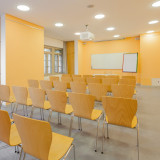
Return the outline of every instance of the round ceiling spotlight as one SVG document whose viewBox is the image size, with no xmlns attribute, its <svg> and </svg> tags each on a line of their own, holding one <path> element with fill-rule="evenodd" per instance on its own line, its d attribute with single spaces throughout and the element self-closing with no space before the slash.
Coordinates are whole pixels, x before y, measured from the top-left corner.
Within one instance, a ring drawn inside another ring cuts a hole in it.
<svg viewBox="0 0 160 160">
<path fill-rule="evenodd" d="M 112 37 L 116 38 L 120 37 L 120 35 L 115 35 Z"/>
<path fill-rule="evenodd" d="M 76 35 L 80 35 L 80 32 L 75 32 L 77 33 L 73 33 Z"/>
<path fill-rule="evenodd" d="M 158 20 L 155 20 L 148 22 L 148 24 L 155 24 L 159 22 Z"/>
<path fill-rule="evenodd" d="M 29 11 L 30 9 L 28 6 L 24 5 L 18 5 L 17 8 L 18 10 L 23 11 Z"/>
<path fill-rule="evenodd" d="M 63 27 L 64 26 L 63 23 L 56 23 L 55 26 L 58 27 Z"/>
<path fill-rule="evenodd" d="M 151 31 L 147 31 L 146 33 L 154 33 L 154 31 L 152 29 Z"/>
<path fill-rule="evenodd" d="M 154 3 L 151 5 L 154 7 L 160 7 L 160 1 L 158 1 Z"/>
<path fill-rule="evenodd" d="M 115 30 L 115 28 L 113 27 L 109 27 L 107 28 L 106 29 L 106 30 L 111 31 Z"/>
<path fill-rule="evenodd" d="M 106 16 L 103 14 L 97 14 L 96 16 L 95 14 L 95 19 L 102 19 Z"/>
</svg>

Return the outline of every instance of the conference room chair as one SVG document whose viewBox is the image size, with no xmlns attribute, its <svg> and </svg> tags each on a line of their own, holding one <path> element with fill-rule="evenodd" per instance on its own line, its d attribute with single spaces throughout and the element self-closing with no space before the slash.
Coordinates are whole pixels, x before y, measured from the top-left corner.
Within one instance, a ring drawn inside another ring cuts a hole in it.
<svg viewBox="0 0 160 160">
<path fill-rule="evenodd" d="M 60 81 L 59 77 L 53 76 L 51 76 L 49 77 L 51 82 L 52 82 L 52 86 L 54 89 L 54 85 L 53 81 Z"/>
<path fill-rule="evenodd" d="M 115 84 L 111 86 L 112 90 L 113 97 L 119 97 L 128 98 L 132 98 L 134 94 L 134 86 L 126 85 L 121 85 Z"/>
<path fill-rule="evenodd" d="M 42 90 L 43 88 L 44 91 L 48 90 L 52 90 L 52 88 L 53 86 L 51 81 L 45 80 L 40 80 L 40 85 Z"/>
<path fill-rule="evenodd" d="M 14 109 L 14 105 L 15 101 L 16 101 L 14 96 L 11 96 L 10 91 L 10 87 L 6 85 L 0 85 L 0 110 L 2 106 L 3 101 L 4 102 L 6 102 L 10 104 L 11 106 L 11 115 L 13 113 Z"/>
<path fill-rule="evenodd" d="M 101 79 L 107 77 L 104 75 L 94 75 L 95 78 L 97 78 Z"/>
<path fill-rule="evenodd" d="M 12 125 L 11 120 L 7 111 L 1 110 L 0 111 L 0 141 L 4 142 L 5 143 L 10 146 L 15 146 L 15 152 L 19 152 L 18 146 L 21 144 L 21 140 L 19 136 L 19 134 L 17 130 L 16 125 L 13 123 Z"/>
<path fill-rule="evenodd" d="M 79 82 L 86 83 L 86 78 L 82 77 L 73 77 L 73 82 Z"/>
<path fill-rule="evenodd" d="M 87 84 L 92 83 L 101 83 L 102 82 L 101 79 L 97 78 L 87 78 L 86 80 Z"/>
<path fill-rule="evenodd" d="M 137 131 L 137 138 L 138 156 L 138 160 L 139 158 L 139 128 L 138 119 L 136 115 L 137 109 L 137 100 L 133 99 L 117 97 L 109 97 L 106 96 L 102 97 L 102 102 L 105 113 L 105 117 L 103 123 L 103 130 L 102 147 L 102 154 L 103 152 L 103 146 L 105 134 L 105 124 L 107 124 L 107 137 L 109 140 L 108 125 L 108 124 L 120 126 L 131 128 L 133 128 L 132 129 L 136 127 Z"/>
<path fill-rule="evenodd" d="M 31 87 L 35 88 L 39 88 L 39 81 L 37 80 L 28 80 L 28 86 Z"/>
<path fill-rule="evenodd" d="M 37 120 L 25 117 L 15 114 L 13 114 L 14 119 L 22 142 L 22 147 L 19 159 L 23 158 L 23 160 L 25 160 L 26 156 L 26 154 L 28 154 L 38 159 L 43 160 L 59 160 L 62 158 L 65 160 L 73 147 L 74 150 L 74 160 L 75 160 L 75 148 L 73 144 L 72 143 L 74 139 L 70 137 L 64 136 L 56 133 L 52 131 L 50 124 L 48 122 L 44 121 Z M 25 152 L 24 153 L 24 154 L 21 153 Z"/>
<path fill-rule="evenodd" d="M 15 108 L 16 106 L 15 111 L 17 113 L 18 106 L 23 106 L 23 112 L 25 116 L 25 111 L 27 116 L 28 116 L 27 106 L 28 108 L 28 106 L 32 106 L 32 102 L 30 98 L 28 96 L 28 91 L 26 87 L 14 86 L 12 87 L 13 91 L 16 101 L 16 103 L 15 101 L 16 105 Z"/>
<path fill-rule="evenodd" d="M 111 85 L 114 84 L 118 84 L 118 79 L 116 78 L 103 78 L 102 80 L 102 84 L 105 84 L 109 86 L 108 92 L 112 92 Z"/>
<path fill-rule="evenodd" d="M 69 96 L 69 101 L 73 108 L 73 112 L 71 116 L 70 127 L 69 132 L 69 136 L 71 136 L 72 129 L 72 125 L 74 117 L 74 116 L 78 117 L 78 121 L 79 129 L 80 130 L 82 131 L 82 127 L 81 118 L 90 120 L 95 121 L 97 121 L 97 125 L 96 138 L 95 153 L 97 150 L 97 144 L 98 136 L 99 122 L 102 115 L 102 110 L 100 110 L 94 109 L 94 105 L 95 97 L 91 95 L 76 93 L 71 93 L 70 91 Z"/>
<path fill-rule="evenodd" d="M 93 78 L 93 76 L 91 75 L 84 75 L 82 76 L 86 79 L 89 78 Z"/>
<path fill-rule="evenodd" d="M 49 101 L 45 100 L 45 91 L 42 89 L 32 88 L 28 88 L 29 92 L 32 102 L 32 108 L 30 118 L 32 118 L 33 114 L 34 108 L 39 108 L 40 110 L 41 120 L 44 120 L 44 112 L 42 111 L 46 110 L 49 110 L 51 107 Z"/>
<path fill-rule="evenodd" d="M 135 79 L 136 81 L 136 76 L 122 76 L 122 79 Z"/>
<path fill-rule="evenodd" d="M 135 87 L 136 87 L 136 79 L 130 79 L 124 78 L 119 80 L 119 84 L 122 84 L 131 85 Z"/>
<path fill-rule="evenodd" d="M 107 94 L 108 89 L 109 91 L 109 86 L 104 84 L 89 83 L 88 85 L 89 93 L 94 96 L 96 101 L 100 101 L 101 103 L 102 99 L 102 96 L 106 96 Z"/>
<path fill-rule="evenodd" d="M 72 82 L 72 77 L 63 77 L 62 76 L 61 81 L 67 83 L 67 89 L 70 89 L 70 82 Z"/>
<path fill-rule="evenodd" d="M 52 111 L 54 112 L 58 112 L 58 124 L 61 124 L 61 113 L 68 115 L 70 115 L 73 111 L 73 109 L 71 105 L 69 104 L 67 104 L 67 97 L 66 92 L 60 91 L 52 91 L 48 90 L 47 92 L 49 103 L 50 101 L 51 108 L 48 119 L 49 122 L 50 120 L 52 115 Z"/>
<path fill-rule="evenodd" d="M 62 77 L 60 78 L 65 77 L 72 77 L 71 74 L 62 74 Z"/>
<path fill-rule="evenodd" d="M 66 92 L 67 88 L 67 83 L 65 82 L 58 81 L 54 81 L 54 90 L 58 91 L 62 91 Z"/>
<path fill-rule="evenodd" d="M 81 78 L 83 76 L 79 75 L 72 75 L 72 78 L 76 77 L 80 77 Z"/>
<path fill-rule="evenodd" d="M 70 82 L 71 90 L 72 92 L 79 93 L 84 93 L 85 95 L 86 91 L 86 83 L 84 82 Z"/>
</svg>

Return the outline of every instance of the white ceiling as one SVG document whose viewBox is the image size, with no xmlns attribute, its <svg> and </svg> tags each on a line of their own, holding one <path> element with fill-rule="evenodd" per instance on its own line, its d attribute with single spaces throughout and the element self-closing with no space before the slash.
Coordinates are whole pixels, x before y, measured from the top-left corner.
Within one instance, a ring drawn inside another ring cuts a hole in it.
<svg viewBox="0 0 160 160">
<path fill-rule="evenodd" d="M 73 34 L 76 32 L 80 32 L 85 31 L 85 24 L 89 24 L 89 30 L 95 34 L 96 41 L 105 40 L 109 40 L 114 39 L 112 35 L 119 34 L 122 36 L 120 38 L 133 36 L 137 36 L 142 33 L 144 33 L 149 30 L 160 31 L 160 23 L 151 25 L 147 24 L 151 20 L 160 20 L 160 7 L 156 8 L 152 8 L 152 3 L 158 0 L 0 0 L 0 14 L 7 13 L 31 22 L 45 27 L 45 35 L 49 37 L 58 39 L 66 41 L 78 39 L 80 37 Z M 23 4 L 27 5 L 32 9 L 28 12 L 22 12 L 16 9 L 16 5 Z M 102 13 L 106 15 L 104 19 L 98 20 L 94 19 L 94 16 L 99 13 Z M 65 25 L 61 28 L 57 28 L 53 25 L 57 22 L 61 22 Z M 117 29 L 113 31 L 106 31 L 105 28 L 109 27 L 112 26 Z M 87 5 L 91 5 L 89 4 L 93 4 L 95 8 L 87 8 Z"/>
</svg>

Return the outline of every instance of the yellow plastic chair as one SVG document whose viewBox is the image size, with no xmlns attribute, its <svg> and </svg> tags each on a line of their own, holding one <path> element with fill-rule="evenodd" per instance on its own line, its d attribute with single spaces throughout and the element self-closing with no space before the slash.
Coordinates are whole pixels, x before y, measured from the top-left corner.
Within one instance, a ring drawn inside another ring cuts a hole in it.
<svg viewBox="0 0 160 160">
<path fill-rule="evenodd" d="M 70 86 L 70 82 L 72 82 L 72 77 L 63 77 L 62 76 L 61 81 L 67 83 L 67 89 L 68 89 L 72 88 Z"/>
<path fill-rule="evenodd" d="M 82 130 L 81 118 L 87 119 L 95 121 L 97 121 L 97 131 L 96 138 L 95 153 L 97 150 L 97 142 L 98 136 L 99 122 L 102 115 L 102 110 L 100 110 L 94 109 L 94 105 L 95 97 L 91 95 L 76 93 L 68 93 L 69 95 L 69 101 L 73 108 L 73 112 L 74 111 L 71 116 L 70 127 L 69 132 L 69 136 L 71 136 L 72 126 L 74 116 L 78 117 L 79 130 L 83 131 Z"/>
<path fill-rule="evenodd" d="M 48 77 L 50 78 L 50 80 L 52 83 L 53 88 L 54 88 L 54 84 L 53 81 L 59 81 L 59 77 L 53 76 Z"/>
<path fill-rule="evenodd" d="M 70 114 L 73 112 L 73 109 L 71 105 L 69 104 L 67 104 L 67 97 L 66 92 L 58 91 L 52 91 L 48 90 L 47 93 L 48 99 L 51 105 L 51 108 L 49 116 L 48 121 L 50 121 L 52 115 L 52 111 L 57 112 L 58 112 L 58 124 L 61 124 L 61 113 L 69 115 Z"/>
<path fill-rule="evenodd" d="M 122 76 L 122 79 L 132 79 L 136 80 L 136 76 Z"/>
<path fill-rule="evenodd" d="M 71 74 L 62 74 L 62 77 L 71 77 Z"/>
<path fill-rule="evenodd" d="M 43 89 L 45 92 L 47 90 L 51 90 L 53 86 L 51 81 L 45 80 L 40 80 L 40 85 L 42 90 Z"/>
<path fill-rule="evenodd" d="M 7 103 L 11 104 L 11 113 L 13 113 L 14 109 L 14 104 L 16 100 L 15 101 L 15 97 L 10 95 L 10 87 L 6 85 L 0 85 L 0 110 L 3 102 L 7 102 Z"/>
<path fill-rule="evenodd" d="M 109 86 L 104 84 L 89 83 L 88 85 L 89 93 L 94 96 L 96 101 L 102 101 L 102 96 L 106 96 L 108 89 L 109 91 Z"/>
<path fill-rule="evenodd" d="M 79 83 L 81 82 L 72 82 L 70 83 L 71 89 L 71 91 L 77 93 L 84 93 L 85 95 L 86 91 L 86 83 L 81 83 L 83 82 Z"/>
<path fill-rule="evenodd" d="M 109 88 L 108 92 L 112 92 L 111 87 L 112 84 L 118 84 L 118 79 L 116 78 L 103 78 L 102 80 L 102 84 L 105 84 L 109 86 Z"/>
<path fill-rule="evenodd" d="M 28 80 L 28 86 L 31 87 L 35 88 L 39 88 L 39 81 L 37 80 Z"/>
<path fill-rule="evenodd" d="M 100 79 L 107 77 L 104 75 L 96 75 L 93 77 Z"/>
<path fill-rule="evenodd" d="M 119 80 L 119 84 L 122 84 L 131 85 L 135 87 L 136 85 L 136 79 L 130 79 L 124 78 Z"/>
<path fill-rule="evenodd" d="M 12 124 L 11 126 L 11 120 L 7 111 L 0 110 L 0 141 L 1 141 L 9 145 L 10 146 L 15 146 L 15 152 L 18 152 L 18 147 L 21 143 L 21 139 L 20 138 L 15 124 Z"/>
<path fill-rule="evenodd" d="M 112 93 L 114 97 L 119 97 L 128 98 L 132 98 L 134 94 L 134 86 L 126 85 L 121 85 L 115 84 L 111 86 L 112 90 Z"/>
<path fill-rule="evenodd" d="M 30 98 L 28 98 L 28 91 L 26 87 L 14 86 L 12 87 L 13 91 L 16 101 L 16 108 L 15 112 L 17 112 L 18 105 L 19 107 L 20 105 L 23 106 L 23 111 L 25 116 L 25 107 L 26 109 L 26 115 L 28 116 L 27 108 L 28 106 L 32 106 L 32 102 Z"/>
<path fill-rule="evenodd" d="M 105 134 L 105 130 L 104 127 L 106 122 L 107 124 L 107 138 L 109 138 L 108 129 L 108 124 L 116 125 L 131 128 L 137 128 L 137 137 L 138 155 L 138 159 L 139 157 L 139 128 L 138 119 L 136 115 L 137 109 L 137 100 L 133 99 L 124 98 L 114 97 L 108 97 L 106 96 L 102 98 L 102 102 L 104 110 L 106 115 L 103 122 L 103 130 L 102 147 L 102 154 L 103 152 L 103 146 Z"/>
<path fill-rule="evenodd" d="M 32 118 L 34 109 L 35 108 L 33 107 L 38 108 L 40 109 L 41 119 L 42 120 L 44 120 L 44 115 L 43 110 L 49 110 L 51 107 L 49 101 L 46 101 L 45 98 L 45 91 L 41 89 L 33 88 L 29 88 L 29 90 L 28 88 L 29 92 L 32 102 L 32 108 L 30 117 Z"/>
<path fill-rule="evenodd" d="M 88 78 L 86 79 L 87 83 L 87 84 L 92 83 L 101 83 L 101 79 L 97 78 Z"/>
<path fill-rule="evenodd" d="M 81 83 L 86 83 L 86 79 L 83 77 L 73 77 L 73 82 L 81 82 L 79 83 L 83 82 Z"/>
<path fill-rule="evenodd" d="M 76 78 L 77 77 L 81 78 L 81 75 L 72 75 L 72 78 Z"/>
<path fill-rule="evenodd" d="M 26 154 L 26 153 L 38 159 L 43 160 L 59 160 L 64 157 L 65 160 L 67 156 L 72 148 L 73 146 L 74 150 L 74 160 L 75 160 L 75 149 L 73 143 L 72 145 L 73 139 L 74 138 L 64 136 L 56 133 L 54 132 L 52 132 L 50 124 L 47 122 L 33 119 L 20 116 L 16 114 L 13 114 L 14 119 L 22 142 L 22 149 L 20 155 L 20 160 L 22 157 L 22 152 L 24 152 L 24 155 L 23 160 L 25 160 Z"/>
<path fill-rule="evenodd" d="M 87 79 L 88 78 L 93 78 L 93 76 L 91 75 L 83 75 L 83 77 Z"/>
</svg>

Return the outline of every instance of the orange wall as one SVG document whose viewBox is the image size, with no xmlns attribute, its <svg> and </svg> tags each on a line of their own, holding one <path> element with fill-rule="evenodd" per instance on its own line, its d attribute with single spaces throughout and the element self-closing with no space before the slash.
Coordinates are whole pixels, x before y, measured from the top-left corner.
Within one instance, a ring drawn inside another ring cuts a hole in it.
<svg viewBox="0 0 160 160">
<path fill-rule="evenodd" d="M 6 84 L 11 86 L 16 85 L 23 86 L 27 86 L 27 80 L 30 79 L 44 79 L 44 56 L 43 52 L 44 48 L 44 31 L 43 27 L 42 27 L 17 18 L 9 15 L 6 15 Z"/>
<path fill-rule="evenodd" d="M 160 78 L 160 33 L 155 33 L 153 34 L 145 34 L 140 36 L 140 43 L 141 49 L 140 47 L 141 57 L 141 84 L 144 85 L 151 85 L 152 78 Z"/>
<path fill-rule="evenodd" d="M 67 52 L 67 62 L 68 70 L 68 74 L 74 74 L 74 42 L 72 41 L 68 42 L 66 42 Z"/>
<path fill-rule="evenodd" d="M 122 73 L 122 70 L 114 70 L 100 69 L 94 70 L 96 69 L 91 69 L 91 55 L 94 54 L 114 53 L 124 53 L 122 52 L 134 53 L 138 52 L 139 54 L 139 61 L 138 70 L 138 74 L 134 74 L 137 75 L 138 81 L 140 84 L 139 72 L 140 74 L 140 40 L 135 40 L 135 37 L 131 37 L 133 38 L 128 38 L 121 40 L 108 41 L 100 42 L 85 42 L 85 45 L 83 42 L 79 41 L 79 45 L 78 46 L 80 47 L 78 55 L 79 61 L 78 59 L 79 65 L 78 63 L 79 69 L 79 74 L 105 74 L 110 73 L 108 74 L 131 75 L 135 75 L 132 73 Z"/>
</svg>

